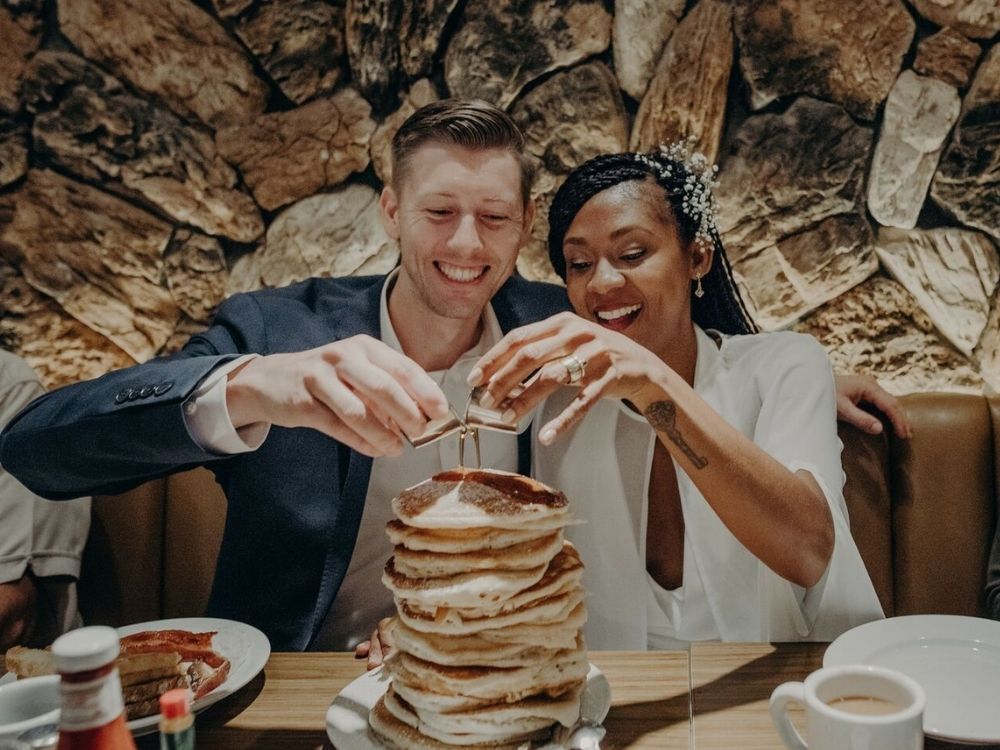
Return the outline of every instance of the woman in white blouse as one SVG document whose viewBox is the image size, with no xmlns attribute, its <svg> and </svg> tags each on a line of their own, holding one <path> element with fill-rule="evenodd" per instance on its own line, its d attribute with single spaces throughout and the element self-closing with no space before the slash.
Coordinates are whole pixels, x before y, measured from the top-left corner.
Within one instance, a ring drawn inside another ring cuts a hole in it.
<svg viewBox="0 0 1000 750">
<path fill-rule="evenodd" d="M 573 172 L 556 195 L 550 213 L 549 253 L 556 271 L 564 278 L 576 315 L 566 313 L 510 333 L 480 361 L 469 382 L 486 385 L 491 401 L 504 402 L 513 387 L 541 368 L 525 392 L 508 402 L 508 421 L 520 419 L 548 397 L 534 423 L 538 438 L 534 475 L 567 494 L 577 516 L 587 522 L 567 531 L 585 561 L 589 617 L 586 635 L 591 649 L 668 648 L 685 641 L 713 639 L 751 641 L 828 640 L 852 626 L 884 615 L 849 530 L 836 425 L 836 396 L 831 368 L 823 349 L 810 337 L 789 332 L 759 334 L 739 295 L 716 228 L 711 190 L 713 169 L 678 145 L 650 153 L 598 156 Z"/>
</svg>

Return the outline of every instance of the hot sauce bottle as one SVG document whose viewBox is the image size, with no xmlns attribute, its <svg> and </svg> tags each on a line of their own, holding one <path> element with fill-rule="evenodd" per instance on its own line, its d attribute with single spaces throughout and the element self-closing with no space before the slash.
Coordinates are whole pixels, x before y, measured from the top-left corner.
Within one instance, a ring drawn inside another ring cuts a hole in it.
<svg viewBox="0 0 1000 750">
<path fill-rule="evenodd" d="M 189 690 L 185 688 L 176 688 L 168 691 L 161 695 L 159 701 L 161 717 L 159 724 L 161 750 L 195 750 L 195 741 L 194 718 L 191 712 L 191 695 Z"/>
<path fill-rule="evenodd" d="M 136 750 L 136 746 L 126 722 L 121 685 L 116 663 L 120 648 L 119 638 L 115 630 L 104 625 L 77 629 L 58 638 L 52 645 L 52 651 L 60 677 L 61 705 L 58 750 Z"/>
</svg>

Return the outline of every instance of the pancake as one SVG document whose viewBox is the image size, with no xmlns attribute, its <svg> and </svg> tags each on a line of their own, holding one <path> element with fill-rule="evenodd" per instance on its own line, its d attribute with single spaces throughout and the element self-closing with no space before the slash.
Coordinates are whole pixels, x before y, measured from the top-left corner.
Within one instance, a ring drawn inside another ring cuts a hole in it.
<svg viewBox="0 0 1000 750">
<path fill-rule="evenodd" d="M 477 527 L 458 529 L 425 529 L 408 526 L 395 518 L 386 525 L 386 531 L 393 545 L 401 545 L 411 550 L 459 554 L 464 552 L 501 549 L 542 538 L 552 532 L 548 530 L 522 529 L 504 529 L 485 527 Z"/>
<path fill-rule="evenodd" d="M 398 617 L 407 625 L 415 630 L 442 635 L 464 635 L 477 633 L 484 630 L 499 629 L 525 624 L 540 625 L 565 622 L 573 611 L 584 601 L 585 593 L 582 587 L 577 586 L 565 593 L 534 602 L 521 609 L 496 614 L 488 613 L 482 616 L 465 619 L 460 617 L 448 608 L 442 608 L 440 618 L 414 612 L 405 601 L 397 602 Z"/>
<path fill-rule="evenodd" d="M 490 738 L 510 738 L 527 735 L 543 730 L 550 732 L 555 723 L 570 727 L 579 718 L 582 685 L 556 698 L 541 696 L 532 696 L 515 703 L 498 703 L 456 712 L 439 712 L 415 705 L 396 693 L 391 685 L 385 694 L 385 703 L 388 710 L 405 722 L 416 716 L 418 729 L 453 735 L 472 734 Z"/>
<path fill-rule="evenodd" d="M 545 573 L 537 583 L 503 602 L 491 607 L 480 606 L 465 608 L 461 607 L 448 609 L 447 614 L 442 614 L 439 607 L 424 607 L 419 602 L 407 601 L 410 610 L 413 614 L 430 616 L 440 621 L 453 619 L 457 617 L 459 621 L 466 619 L 472 619 L 522 608 L 532 602 L 567 592 L 580 585 L 583 572 L 583 566 L 578 554 L 571 543 L 564 541 L 562 550 L 550 562 Z"/>
<path fill-rule="evenodd" d="M 547 739 L 549 731 L 535 733 L 531 736 L 509 740 L 488 740 L 475 736 L 462 736 L 452 735 L 447 743 L 423 733 L 416 728 L 417 720 L 413 713 L 413 725 L 406 723 L 391 713 L 386 706 L 383 695 L 369 714 L 370 727 L 383 743 L 394 750 L 454 750 L 456 744 L 468 750 L 523 750 L 528 742 Z"/>
<path fill-rule="evenodd" d="M 430 479 L 400 493 L 391 503 L 395 515 L 408 526 L 427 529 L 466 529 L 486 526 L 503 529 L 560 529 L 570 520 L 566 496 L 526 476 L 504 472 L 461 468 L 439 473 Z"/>
<path fill-rule="evenodd" d="M 486 699 L 478 699 L 461 696 L 439 694 L 416 687 L 411 687 L 400 680 L 392 680 L 392 687 L 399 696 L 415 707 L 419 707 L 441 713 L 465 711 L 490 705 L 495 705 L 497 701 Z"/>
<path fill-rule="evenodd" d="M 519 644 L 499 644 L 473 635 L 457 636 L 443 636 L 419 631 L 411 628 L 395 617 L 390 626 L 391 637 L 394 647 L 427 661 L 447 666 L 490 666 L 505 667 L 523 666 L 552 658 L 559 649 Z"/>
<path fill-rule="evenodd" d="M 587 618 L 586 608 L 581 602 L 570 614 L 566 621 L 552 624 L 526 624 L 510 626 L 505 628 L 482 630 L 476 634 L 479 638 L 500 644 L 520 644 L 552 647 L 571 648 L 576 642 L 577 637 Z"/>
<path fill-rule="evenodd" d="M 547 568 L 546 563 L 531 569 L 510 571 L 506 570 L 493 570 L 479 571 L 438 578 L 410 578 L 395 570 L 394 558 L 390 558 L 385 567 L 382 578 L 383 583 L 399 598 L 414 601 L 425 606 L 472 607 L 499 605 L 542 579 Z"/>
<path fill-rule="evenodd" d="M 552 559 L 563 547 L 562 531 L 558 530 L 535 539 L 496 550 L 475 550 L 459 553 L 444 553 L 420 550 L 411 550 L 402 545 L 396 545 L 393 555 L 395 570 L 405 576 L 412 578 L 426 578 L 450 576 L 478 570 L 518 570 L 533 569 L 543 565 L 547 566 Z"/>
<path fill-rule="evenodd" d="M 451 667 L 434 664 L 402 652 L 387 664 L 392 676 L 411 687 L 445 695 L 453 695 L 507 702 L 514 702 L 529 696 L 547 693 L 554 695 L 564 692 L 568 685 L 584 682 L 589 666 L 583 647 L 558 652 L 554 658 L 528 666 L 508 668 L 478 667 Z"/>
</svg>

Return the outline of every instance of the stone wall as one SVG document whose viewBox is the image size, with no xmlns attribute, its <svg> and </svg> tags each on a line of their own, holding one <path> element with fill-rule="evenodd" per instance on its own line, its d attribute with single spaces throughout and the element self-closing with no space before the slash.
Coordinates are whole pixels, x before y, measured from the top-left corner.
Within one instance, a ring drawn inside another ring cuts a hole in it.
<svg viewBox="0 0 1000 750">
<path fill-rule="evenodd" d="M 54 386 L 171 351 L 210 320 L 214 308 L 227 294 L 321 275 L 383 272 L 393 266 L 397 252 L 377 223 L 377 192 L 387 174 L 387 146 L 396 126 L 415 108 L 442 95 L 480 96 L 505 106 L 524 129 L 540 172 L 535 191 L 543 211 L 518 267 L 532 279 L 552 276 L 543 248 L 545 208 L 567 171 L 592 155 L 689 136 L 719 165 L 720 228 L 744 292 L 764 329 L 794 328 L 816 334 L 840 368 L 872 372 L 896 392 L 934 388 L 1000 389 L 1000 49 L 998 0 L 72 0 L 0 0 L 0 334 Z"/>
</svg>

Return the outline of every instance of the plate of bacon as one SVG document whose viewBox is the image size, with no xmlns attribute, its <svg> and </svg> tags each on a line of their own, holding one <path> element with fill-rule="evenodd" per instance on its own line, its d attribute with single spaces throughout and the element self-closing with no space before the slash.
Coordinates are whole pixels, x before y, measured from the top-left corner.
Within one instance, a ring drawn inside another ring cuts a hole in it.
<svg viewBox="0 0 1000 750">
<path fill-rule="evenodd" d="M 120 628 L 121 648 L 118 664 L 129 727 L 136 736 L 154 732 L 158 726 L 158 695 L 172 688 L 189 686 L 194 696 L 193 711 L 198 712 L 239 690 L 260 672 L 270 655 L 270 643 L 261 631 L 245 623 L 215 618 L 177 618 L 136 624 Z M 20 678 L 55 672 L 49 650 L 14 648 L 7 652 L 6 667 Z M 0 683 L 8 681 L 13 675 L 9 674 L 0 679 Z"/>
</svg>

